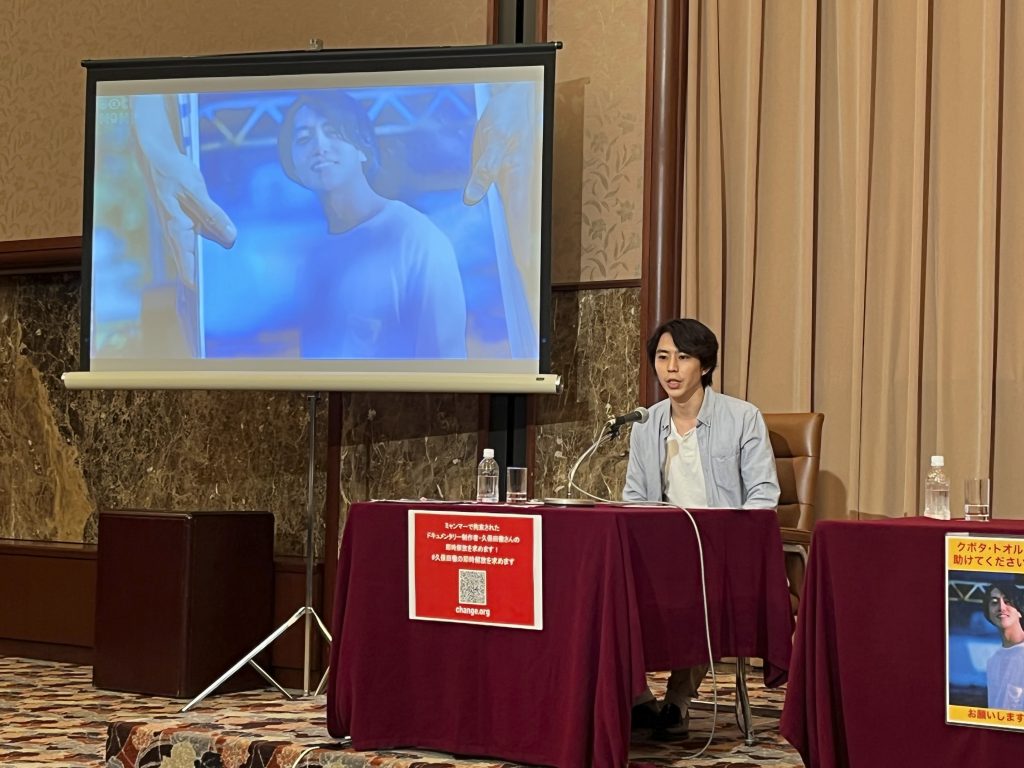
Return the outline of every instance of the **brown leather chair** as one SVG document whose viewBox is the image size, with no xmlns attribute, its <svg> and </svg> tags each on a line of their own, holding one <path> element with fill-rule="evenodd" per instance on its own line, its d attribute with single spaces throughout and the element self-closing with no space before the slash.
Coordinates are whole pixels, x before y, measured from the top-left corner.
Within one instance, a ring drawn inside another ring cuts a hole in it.
<svg viewBox="0 0 1024 768">
<path fill-rule="evenodd" d="M 824 413 L 765 413 L 764 417 L 775 457 L 780 489 L 780 497 L 777 509 L 786 557 L 786 566 L 794 615 L 799 603 L 808 552 L 815 520 L 814 505 L 820 459 L 821 437 Z"/>
</svg>

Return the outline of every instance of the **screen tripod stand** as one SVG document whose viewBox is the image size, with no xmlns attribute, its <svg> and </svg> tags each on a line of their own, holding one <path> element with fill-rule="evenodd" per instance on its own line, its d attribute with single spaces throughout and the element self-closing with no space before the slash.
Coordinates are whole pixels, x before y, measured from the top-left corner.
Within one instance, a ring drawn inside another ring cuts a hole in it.
<svg viewBox="0 0 1024 768">
<path fill-rule="evenodd" d="M 323 637 L 329 643 L 331 639 L 330 633 L 313 606 L 314 536 L 316 518 L 315 485 L 315 464 L 316 410 L 318 394 L 306 394 L 308 418 L 307 516 L 305 558 L 306 576 L 304 604 L 282 624 L 179 711 L 186 712 L 198 704 L 244 666 L 248 664 L 272 686 L 290 700 L 300 696 L 320 695 L 327 680 L 327 669 L 314 690 L 311 686 L 311 655 L 314 623 Z M 286 631 L 304 618 L 304 631 L 303 688 L 296 694 L 280 685 L 255 659 L 260 653 Z"/>
</svg>

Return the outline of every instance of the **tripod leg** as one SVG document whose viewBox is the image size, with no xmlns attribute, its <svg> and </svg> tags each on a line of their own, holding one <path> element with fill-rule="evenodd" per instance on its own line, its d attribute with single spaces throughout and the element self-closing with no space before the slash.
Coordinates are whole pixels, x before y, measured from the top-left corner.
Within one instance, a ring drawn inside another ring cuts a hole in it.
<svg viewBox="0 0 1024 768">
<path fill-rule="evenodd" d="M 248 663 L 252 667 L 273 687 L 277 689 L 280 693 L 290 700 L 295 700 L 295 697 L 287 690 L 283 687 L 265 670 L 253 659 L 250 659 Z"/>
<path fill-rule="evenodd" d="M 332 637 L 330 633 L 326 627 L 324 623 L 316 612 L 315 609 L 311 609 L 311 612 L 316 621 L 319 626 L 319 628 L 324 637 L 328 642 L 332 642 Z"/>
<path fill-rule="evenodd" d="M 237 662 L 209 686 L 182 708 L 180 712 L 186 712 L 200 702 L 222 684 L 243 666 L 248 663 L 303 616 L 309 609 L 304 606 L 296 611 L 291 617 L 261 642 L 248 654 Z"/>
<path fill-rule="evenodd" d="M 315 691 L 314 695 L 318 696 L 322 694 L 326 685 L 328 677 L 329 671 L 329 666 L 324 672 L 322 677 Z"/>
<path fill-rule="evenodd" d="M 313 621 L 310 614 L 314 612 L 311 607 L 305 612 L 304 631 L 303 683 L 302 691 L 304 696 L 309 696 L 311 692 L 310 679 L 312 644 L 312 625 Z"/>
</svg>

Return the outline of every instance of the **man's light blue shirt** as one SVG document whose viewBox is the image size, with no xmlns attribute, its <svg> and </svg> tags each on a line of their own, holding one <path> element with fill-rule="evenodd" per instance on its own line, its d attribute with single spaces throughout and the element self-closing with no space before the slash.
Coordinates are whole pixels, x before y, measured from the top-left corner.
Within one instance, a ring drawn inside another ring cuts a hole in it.
<svg viewBox="0 0 1024 768">
<path fill-rule="evenodd" d="M 780 493 L 774 457 L 763 416 L 752 403 L 718 393 L 707 387 L 704 391 L 704 400 L 698 413 L 696 430 L 708 504 L 712 507 L 763 509 L 776 508 Z M 665 399 L 652 406 L 647 422 L 633 425 L 630 437 L 630 450 L 623 499 L 627 501 L 662 501 L 664 490 L 663 470 L 666 458 L 666 440 L 670 432 L 671 400 Z"/>
</svg>

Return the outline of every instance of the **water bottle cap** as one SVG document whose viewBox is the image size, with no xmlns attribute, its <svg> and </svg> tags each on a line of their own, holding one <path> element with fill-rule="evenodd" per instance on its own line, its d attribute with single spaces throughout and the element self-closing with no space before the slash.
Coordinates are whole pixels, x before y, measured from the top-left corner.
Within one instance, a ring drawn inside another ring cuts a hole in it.
<svg viewBox="0 0 1024 768">
<path fill-rule="evenodd" d="M 944 457 L 941 455 L 932 455 L 931 458 L 931 467 L 944 467 Z"/>
<path fill-rule="evenodd" d="M 494 458 L 494 448 L 483 448 L 483 458 Z"/>
</svg>

